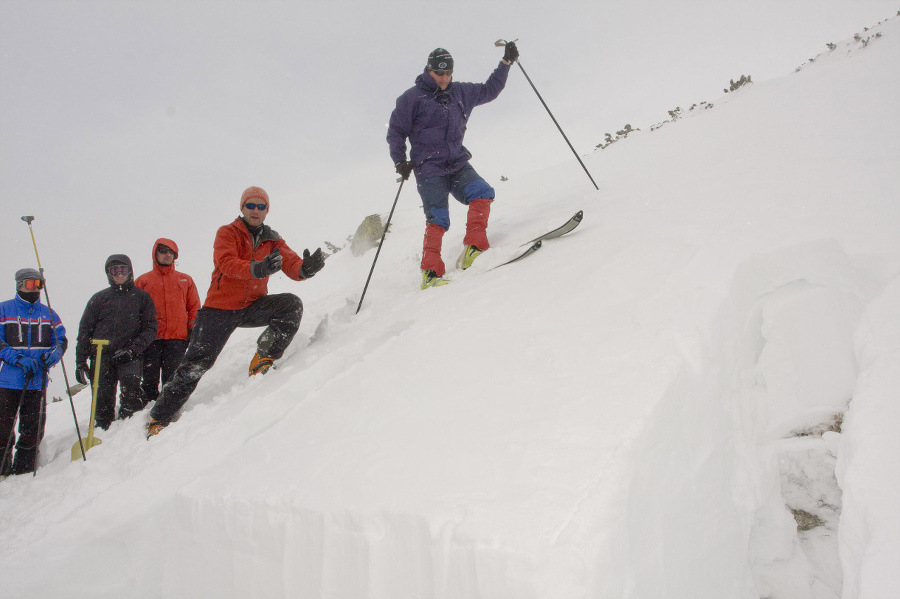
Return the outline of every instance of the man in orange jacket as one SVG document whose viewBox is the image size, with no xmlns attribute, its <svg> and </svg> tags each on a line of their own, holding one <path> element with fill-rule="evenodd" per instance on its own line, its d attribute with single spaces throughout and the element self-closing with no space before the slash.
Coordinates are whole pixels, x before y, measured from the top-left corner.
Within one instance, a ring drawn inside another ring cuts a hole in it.
<svg viewBox="0 0 900 599">
<path fill-rule="evenodd" d="M 324 267 L 324 257 L 320 247 L 313 255 L 305 249 L 302 258 L 291 249 L 279 234 L 264 224 L 270 206 L 269 195 L 260 187 L 250 187 L 243 192 L 240 205 L 241 215 L 231 223 L 218 229 L 214 243 L 214 271 L 205 302 L 197 315 L 187 350 L 171 381 L 165 385 L 152 412 L 147 437 L 157 434 L 173 420 L 196 387 L 200 379 L 213 365 L 231 334 L 239 327 L 267 327 L 257 340 L 257 351 L 251 360 L 249 374 L 265 373 L 283 354 L 298 330 L 302 314 L 302 303 L 299 297 L 290 293 L 267 295 L 267 277 L 281 271 L 291 279 L 300 281 L 311 277 Z"/>
<path fill-rule="evenodd" d="M 178 257 L 178 245 L 170 239 L 160 238 L 154 243 L 152 253 L 153 269 L 135 279 L 135 286 L 149 293 L 155 305 L 158 322 L 157 339 L 143 352 L 143 369 L 141 386 L 146 402 L 154 401 L 159 397 L 160 378 L 163 385 L 172 379 L 175 371 L 187 348 L 189 335 L 194 323 L 200 304 L 199 296 L 194 281 L 190 276 L 175 269 L 174 262 Z"/>
</svg>

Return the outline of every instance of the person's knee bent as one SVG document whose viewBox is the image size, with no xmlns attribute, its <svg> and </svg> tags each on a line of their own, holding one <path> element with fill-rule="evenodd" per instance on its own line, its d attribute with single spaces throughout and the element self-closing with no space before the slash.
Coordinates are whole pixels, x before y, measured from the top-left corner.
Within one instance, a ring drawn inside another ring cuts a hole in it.
<svg viewBox="0 0 900 599">
<path fill-rule="evenodd" d="M 286 293 L 277 295 L 277 312 L 275 315 L 278 319 L 291 321 L 295 319 L 299 323 L 303 313 L 303 306 L 302 301 L 297 295 L 289 293 Z"/>
<path fill-rule="evenodd" d="M 478 178 L 467 185 L 464 189 L 467 204 L 473 200 L 478 199 L 488 199 L 493 200 L 495 197 L 495 189 L 487 183 L 483 178 Z"/>
</svg>

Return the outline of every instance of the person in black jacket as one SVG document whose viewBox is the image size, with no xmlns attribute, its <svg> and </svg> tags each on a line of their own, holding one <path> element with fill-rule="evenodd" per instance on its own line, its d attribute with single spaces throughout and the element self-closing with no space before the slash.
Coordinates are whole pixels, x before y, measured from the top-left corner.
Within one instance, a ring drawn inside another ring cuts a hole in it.
<svg viewBox="0 0 900 599">
<path fill-rule="evenodd" d="M 80 322 L 76 347 L 76 379 L 83 384 L 91 384 L 94 369 L 95 351 L 91 339 L 104 339 L 110 342 L 103 350 L 100 367 L 95 423 L 101 429 L 107 429 L 115 418 L 116 388 L 120 387 L 119 418 L 124 420 L 145 407 L 145 399 L 140 388 L 142 369 L 141 354 L 157 337 L 157 317 L 154 302 L 148 293 L 135 287 L 131 259 L 123 254 L 113 254 L 106 260 L 105 268 L 110 287 L 93 295 L 88 302 Z"/>
</svg>

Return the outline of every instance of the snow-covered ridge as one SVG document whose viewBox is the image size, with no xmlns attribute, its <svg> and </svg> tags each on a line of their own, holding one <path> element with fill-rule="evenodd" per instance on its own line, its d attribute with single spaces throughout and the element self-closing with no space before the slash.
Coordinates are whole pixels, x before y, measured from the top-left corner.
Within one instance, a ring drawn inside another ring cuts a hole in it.
<svg viewBox="0 0 900 599">
<path fill-rule="evenodd" d="M 0 556 L 5 594 L 42 597 L 444 597 L 491 598 L 674 597 L 880 597 L 898 585 L 897 485 L 896 408 L 900 320 L 896 311 L 900 265 L 900 129 L 895 106 L 900 86 L 900 32 L 895 18 L 879 26 L 883 37 L 854 54 L 833 54 L 781 79 L 757 82 L 693 117 L 586 159 L 602 190 L 596 193 L 573 164 L 501 186 L 489 231 L 494 248 L 448 286 L 423 292 L 417 289 L 421 215 L 413 197 L 398 209 L 360 315 L 353 312 L 373 256 L 339 252 L 315 279 L 300 285 L 278 278 L 271 288 L 299 292 L 307 309 L 301 332 L 275 372 L 248 381 L 245 374 L 256 334 L 249 330 L 236 335 L 174 424 L 146 443 L 141 418 L 115 424 L 83 463 L 68 460 L 74 437 L 68 404 L 52 404 L 38 477 L 15 477 L 0 483 Z M 491 262 L 582 208 L 585 223 L 521 263 L 490 271 Z M 800 532 L 789 508 L 814 512 L 821 502 L 840 509 L 839 545 L 834 543 L 834 521 Z M 462 243 L 461 211 L 452 207 L 455 224 L 445 238 L 445 260 L 451 264 Z M 843 493 L 839 504 L 827 475 L 836 460 Z M 77 396 L 78 413 L 87 417 L 89 396 Z M 846 411 L 840 433 L 828 424 Z"/>
<path fill-rule="evenodd" d="M 875 26 L 865 28 L 851 38 L 840 43 L 826 43 L 827 51 L 818 54 L 796 68 L 794 72 L 798 72 L 817 61 L 824 63 L 832 60 L 835 55 L 841 57 L 850 56 L 866 48 L 871 43 L 882 37 L 881 26 L 891 20 L 879 21 Z M 671 110 L 667 111 L 669 118 L 649 126 L 649 131 L 655 131 L 670 123 L 678 121 L 683 118 L 695 116 L 706 110 L 713 109 L 716 105 L 706 100 L 692 103 L 687 109 L 677 106 Z M 596 145 L 595 149 L 603 150 L 618 142 L 625 140 L 631 135 L 642 131 L 641 127 L 635 128 L 627 124 L 616 132 L 615 138 L 610 132 L 605 133 L 604 141 Z M 736 92 L 746 85 L 752 84 L 752 75 L 741 75 L 736 82 L 733 78 L 728 88 L 722 89 L 725 94 Z"/>
</svg>

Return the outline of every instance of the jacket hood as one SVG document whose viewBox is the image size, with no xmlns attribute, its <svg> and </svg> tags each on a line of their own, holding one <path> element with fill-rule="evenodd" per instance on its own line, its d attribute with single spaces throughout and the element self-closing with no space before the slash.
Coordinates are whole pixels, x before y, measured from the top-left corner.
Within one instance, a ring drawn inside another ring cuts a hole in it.
<svg viewBox="0 0 900 599">
<path fill-rule="evenodd" d="M 420 75 L 418 75 L 415 81 L 416 86 L 427 91 L 436 96 L 442 94 L 449 94 L 453 86 L 453 82 L 452 80 L 446 89 L 442 91 L 435 80 L 428 74 L 428 71 L 426 67 Z"/>
<path fill-rule="evenodd" d="M 254 248 L 263 241 L 276 241 L 281 239 L 281 235 L 264 223 L 257 228 L 253 228 L 241 217 L 237 217 L 232 224 L 238 225 L 239 230 L 246 232 L 253 242 Z"/>
<path fill-rule="evenodd" d="M 134 275 L 132 263 L 129 257 L 124 254 L 113 254 L 108 257 L 104 266 L 104 272 L 107 273 L 107 279 L 111 287 L 118 289 L 128 289 L 133 285 L 134 279 Z M 113 279 L 108 274 L 108 267 L 114 263 L 119 263 L 127 265 L 130 271 L 129 277 L 121 286 L 117 286 Z"/>
<path fill-rule="evenodd" d="M 163 266 L 157 263 L 156 258 L 156 251 L 159 245 L 164 245 L 175 251 L 175 258 L 178 259 L 179 250 L 178 246 L 173 240 L 166 238 L 159 238 L 154 243 L 151 250 L 151 262 L 155 270 L 159 270 L 163 272 L 167 272 L 174 269 L 174 264 L 166 266 Z"/>
</svg>

